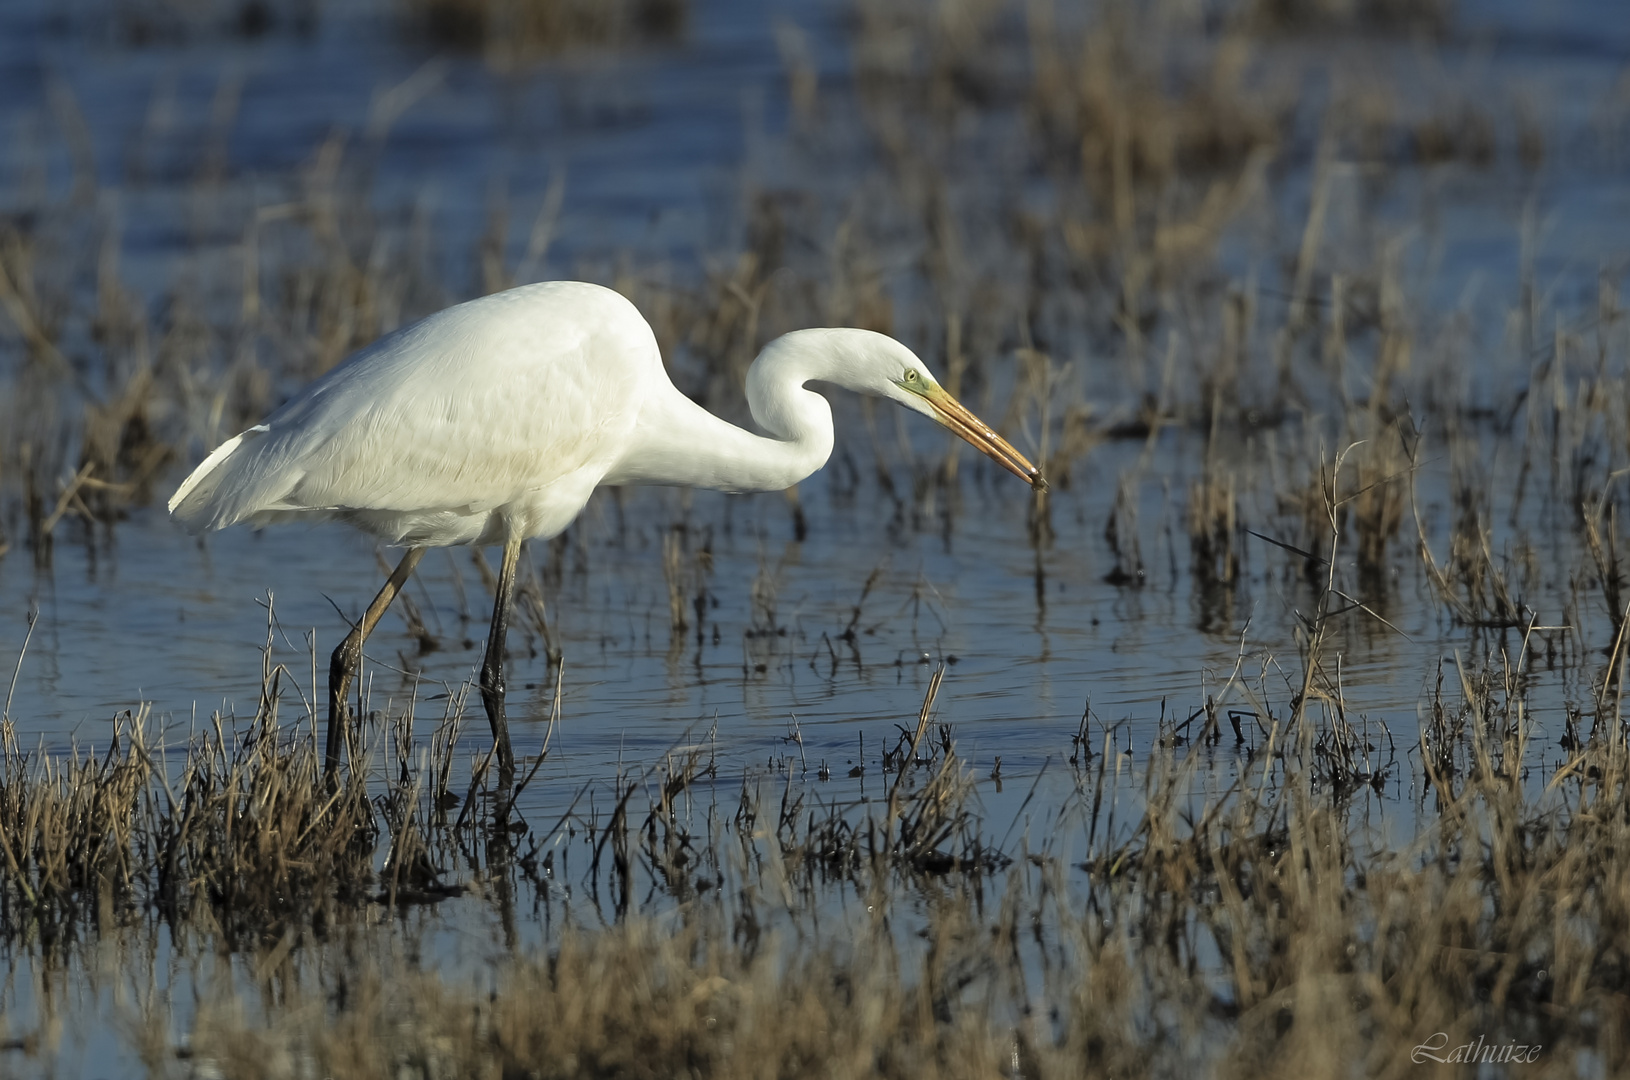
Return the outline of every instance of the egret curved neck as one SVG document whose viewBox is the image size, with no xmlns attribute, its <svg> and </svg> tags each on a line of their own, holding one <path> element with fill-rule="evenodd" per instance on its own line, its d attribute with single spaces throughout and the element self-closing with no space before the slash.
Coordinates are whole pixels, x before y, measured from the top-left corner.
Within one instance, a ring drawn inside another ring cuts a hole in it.
<svg viewBox="0 0 1630 1080">
<path fill-rule="evenodd" d="M 800 482 L 826 463 L 834 446 L 831 407 L 823 396 L 802 386 L 802 382 L 779 381 L 767 401 L 754 392 L 757 381 L 749 374 L 749 401 L 755 418 L 773 437 L 759 436 L 714 416 L 670 386 L 641 412 L 633 444 L 601 483 L 688 486 L 737 492 L 781 490 Z"/>
</svg>

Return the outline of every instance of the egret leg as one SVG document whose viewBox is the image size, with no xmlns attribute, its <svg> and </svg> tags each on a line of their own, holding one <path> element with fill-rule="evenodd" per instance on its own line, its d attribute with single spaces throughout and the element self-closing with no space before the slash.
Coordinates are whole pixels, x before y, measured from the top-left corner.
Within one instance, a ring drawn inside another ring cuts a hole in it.
<svg viewBox="0 0 1630 1080">
<path fill-rule="evenodd" d="M 413 547 L 408 549 L 361 619 L 332 653 L 329 677 L 329 710 L 325 762 L 325 779 L 332 783 L 337 773 L 344 742 L 347 696 L 351 682 L 360 665 L 365 640 L 401 590 L 425 552 L 425 547 Z"/>
<path fill-rule="evenodd" d="M 492 730 L 499 767 L 500 787 L 507 792 L 513 781 L 514 763 L 505 710 L 505 685 L 503 665 L 509 611 L 522 541 L 519 536 L 511 536 L 504 549 L 487 649 L 481 672 L 480 689 Z"/>
</svg>

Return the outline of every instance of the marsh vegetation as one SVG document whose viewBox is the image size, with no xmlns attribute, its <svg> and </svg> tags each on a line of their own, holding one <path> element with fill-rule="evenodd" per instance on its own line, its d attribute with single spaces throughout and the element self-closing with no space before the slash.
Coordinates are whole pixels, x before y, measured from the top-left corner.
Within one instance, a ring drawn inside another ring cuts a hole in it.
<svg viewBox="0 0 1630 1080">
<path fill-rule="evenodd" d="M 0 730 L 0 1056 L 6 1073 L 200 1076 L 1409 1075 L 1423 1043 L 1542 1046 L 1525 1073 L 1612 1076 L 1626 1068 L 1630 809 L 1623 696 L 1630 616 L 1617 509 L 1630 505 L 1630 326 L 1619 295 L 1629 253 L 1624 32 L 1585 2 L 1542 25 L 1468 3 L 1093 4 L 869 0 L 776 14 L 678 4 L 475 3 L 179 5 L 119 1 L 20 26 L 26 39 L 138 58 L 152 96 L 134 109 L 71 64 L 4 75 L 26 91 L 0 174 L 0 641 L 17 661 Z M 359 740 L 337 791 L 321 782 L 318 658 L 370 592 L 377 553 L 327 535 L 182 544 L 160 506 L 185 467 L 358 345 L 451 301 L 551 275 L 613 284 L 652 321 L 680 388 L 740 422 L 742 373 L 765 340 L 803 325 L 859 325 L 899 336 L 1045 469 L 1053 490 L 1035 498 L 976 456 L 848 400 L 829 469 L 785 498 L 602 492 L 570 533 L 528 554 L 514 633 L 521 795 L 497 803 L 471 679 L 492 570 L 479 552 L 430 559 L 370 648 Z M 268 128 L 250 72 L 334 60 L 364 32 L 381 35 L 353 119 Z M 702 124 L 685 111 L 724 69 L 748 86 Z M 202 91 L 189 48 L 239 50 Z M 437 150 L 460 156 L 439 198 L 421 178 Z"/>
</svg>

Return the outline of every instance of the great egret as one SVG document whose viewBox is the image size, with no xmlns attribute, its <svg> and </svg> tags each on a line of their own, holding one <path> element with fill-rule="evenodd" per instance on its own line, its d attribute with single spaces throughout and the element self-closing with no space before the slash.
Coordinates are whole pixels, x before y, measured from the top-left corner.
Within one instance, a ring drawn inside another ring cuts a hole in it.
<svg viewBox="0 0 1630 1080">
<path fill-rule="evenodd" d="M 652 330 L 632 303 L 611 289 L 575 281 L 523 286 L 454 306 L 381 338 L 320 377 L 262 422 L 221 444 L 184 480 L 168 504 L 172 516 L 191 532 L 288 520 L 341 519 L 407 551 L 374 601 L 332 655 L 325 771 L 332 780 L 341 755 L 347 693 L 367 638 L 429 546 L 503 544 L 503 557 L 480 683 L 504 785 L 514 773 L 504 705 L 503 656 L 508 614 L 522 541 L 556 536 L 577 516 L 597 486 L 639 484 L 695 486 L 741 492 L 788 488 L 826 464 L 834 444 L 829 402 L 805 384 L 819 381 L 893 401 L 936 420 L 1039 489 L 1046 486 L 1036 467 L 942 388 L 915 354 L 887 335 L 858 329 L 808 329 L 787 334 L 769 343 L 747 372 L 746 393 L 753 417 L 770 437 L 753 434 L 713 416 L 671 385 Z"/>
</svg>

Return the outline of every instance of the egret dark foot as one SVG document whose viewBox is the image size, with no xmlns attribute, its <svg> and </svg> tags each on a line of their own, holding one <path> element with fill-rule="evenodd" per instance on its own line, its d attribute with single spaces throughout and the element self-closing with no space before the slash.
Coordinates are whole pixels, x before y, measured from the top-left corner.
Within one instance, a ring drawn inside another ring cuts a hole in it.
<svg viewBox="0 0 1630 1080">
<path fill-rule="evenodd" d="M 508 616 L 522 540 L 517 536 L 509 539 L 505 546 L 499 578 L 492 622 L 480 679 L 481 694 L 492 731 L 499 770 L 500 803 L 499 817 L 507 815 L 509 793 L 513 787 L 515 768 L 505 709 L 505 683 L 503 667 Z"/>
<path fill-rule="evenodd" d="M 360 667 L 365 641 L 403 587 L 425 552 L 423 547 L 409 548 L 360 620 L 332 653 L 329 674 L 329 711 L 324 764 L 324 777 L 330 788 L 335 786 L 339 764 L 344 752 L 347 733 L 349 729 L 347 699 L 351 683 Z"/>
<path fill-rule="evenodd" d="M 359 624 L 341 642 L 332 653 L 329 672 L 329 705 L 324 766 L 325 779 L 332 788 L 336 776 L 348 727 L 348 714 L 347 699 L 351 682 L 360 662 L 363 641 Z"/>
<path fill-rule="evenodd" d="M 483 664 L 480 682 L 480 690 L 494 738 L 495 755 L 498 763 L 501 786 L 507 790 L 512 785 L 514 770 L 513 754 L 508 733 L 505 699 L 506 688 L 501 660 L 494 662 L 491 649 Z"/>
</svg>

